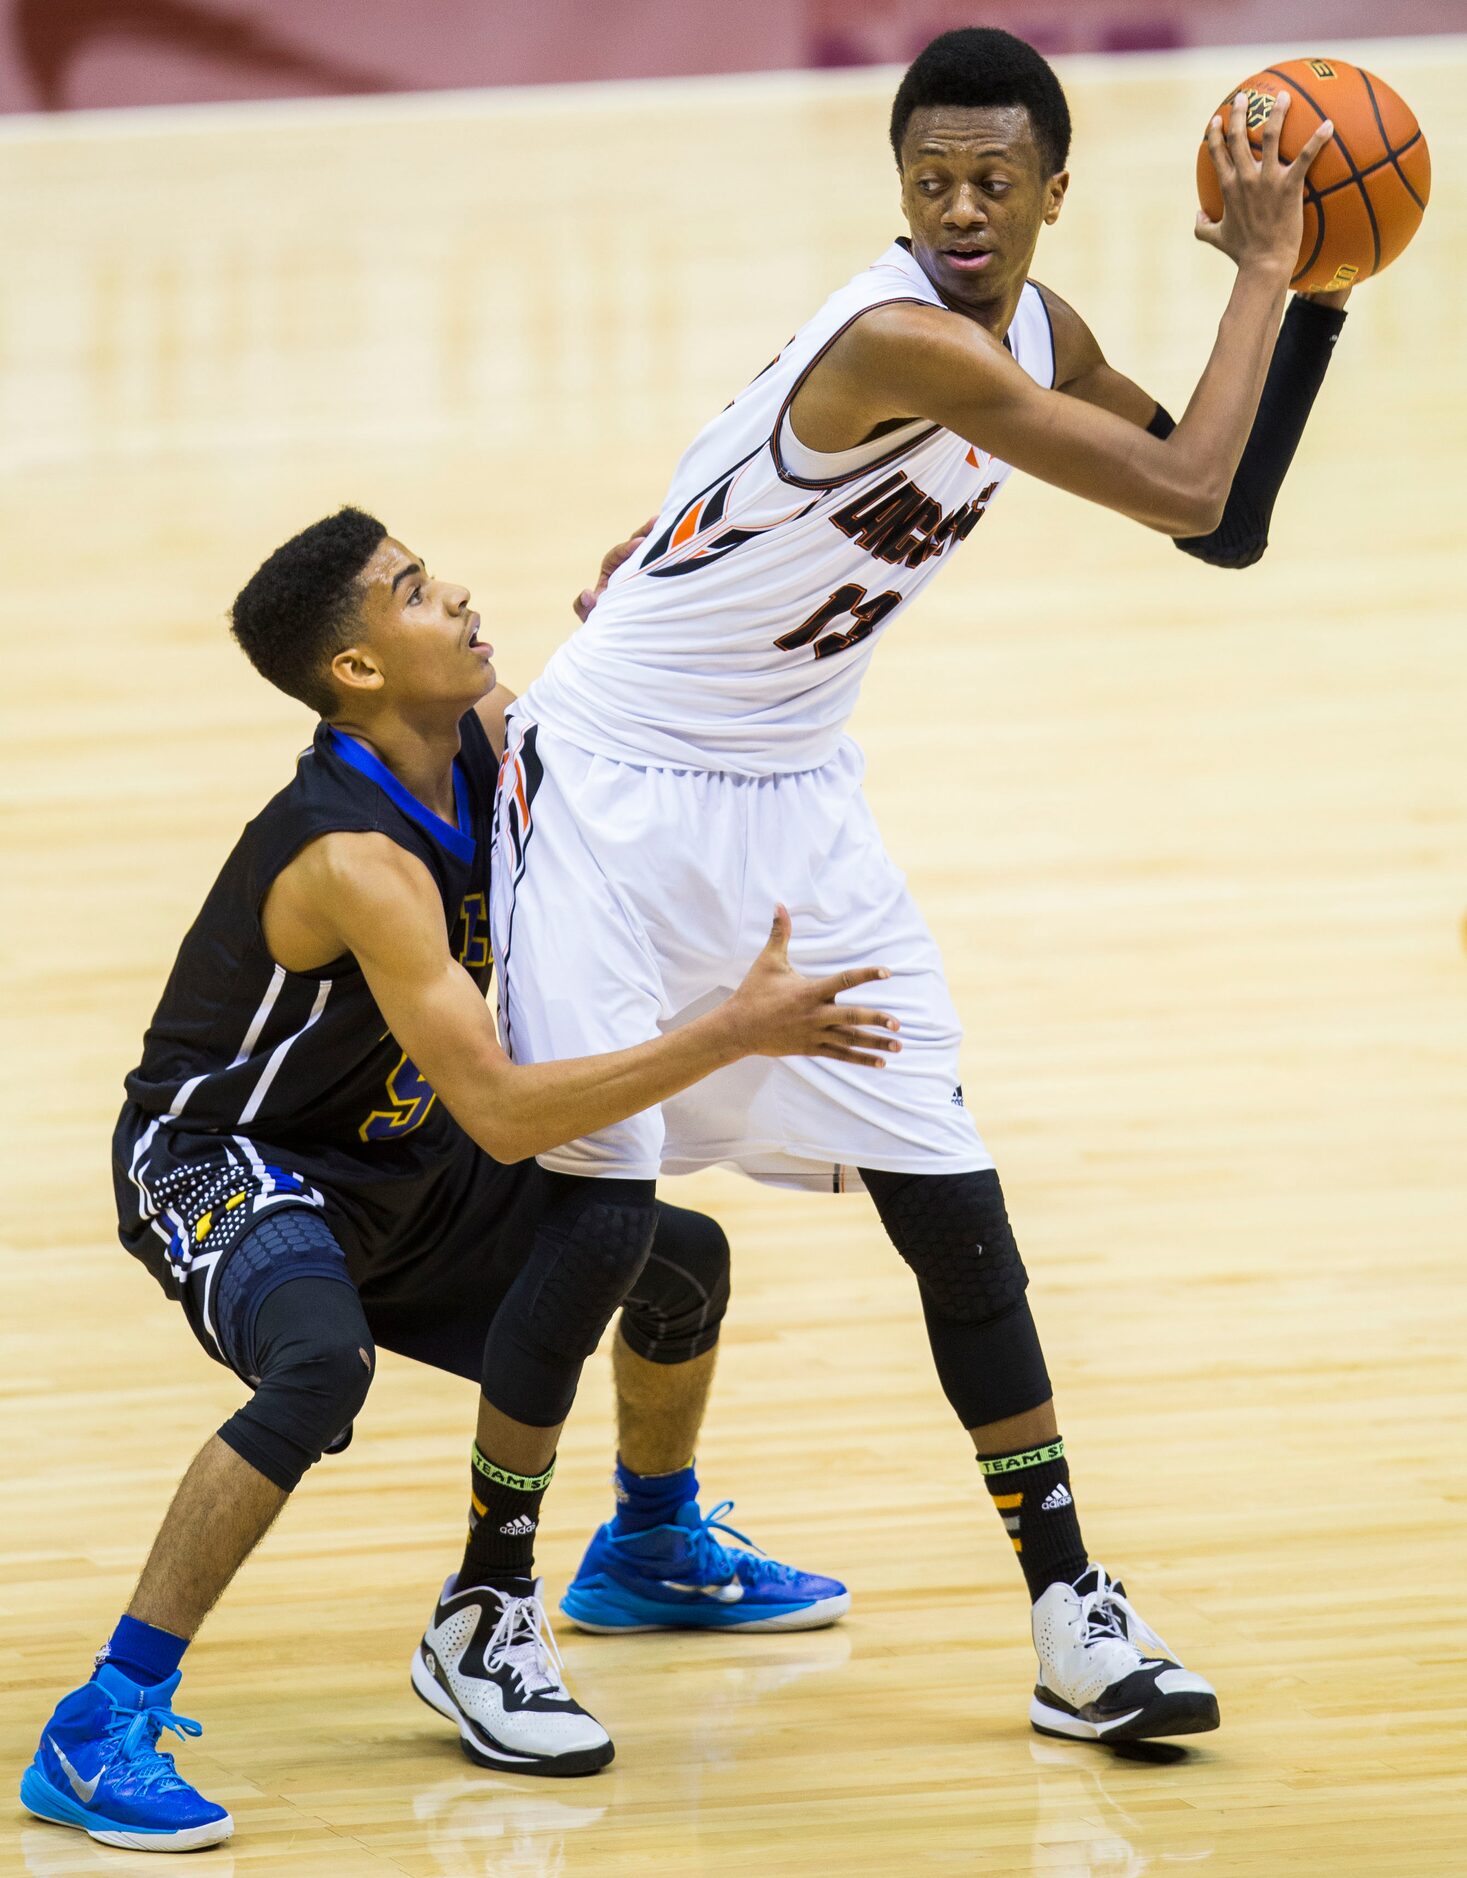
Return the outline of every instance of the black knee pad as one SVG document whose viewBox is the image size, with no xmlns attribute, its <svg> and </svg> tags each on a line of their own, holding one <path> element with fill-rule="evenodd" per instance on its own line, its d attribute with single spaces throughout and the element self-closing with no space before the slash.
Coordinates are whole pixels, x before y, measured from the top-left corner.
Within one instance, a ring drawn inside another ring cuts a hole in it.
<svg viewBox="0 0 1467 1878">
<path fill-rule="evenodd" d="M 892 1243 L 916 1274 L 925 1299 L 944 1317 L 959 1323 L 978 1323 L 998 1316 L 1014 1307 L 1029 1283 L 1007 1214 L 997 1173 L 993 1169 L 971 1173 L 917 1176 L 862 1172 Z"/>
<path fill-rule="evenodd" d="M 890 1238 L 918 1278 L 930 1344 L 943 1389 L 965 1428 L 981 1427 L 1026 1412 L 1050 1398 L 1051 1387 L 1026 1293 L 1028 1279 L 1009 1221 L 995 1170 L 952 1175 L 913 1176 L 861 1170 Z"/>
<path fill-rule="evenodd" d="M 218 1430 L 222 1439 L 269 1480 L 289 1492 L 326 1450 L 339 1451 L 349 1439 L 351 1424 L 365 1402 L 375 1368 L 375 1350 L 355 1286 L 336 1277 L 293 1277 L 273 1287 L 255 1312 L 251 1356 L 258 1382 L 252 1399 Z"/>
<path fill-rule="evenodd" d="M 658 1223 L 654 1202 L 595 1192 L 570 1194 L 547 1214 L 537 1233 L 536 1257 L 543 1270 L 526 1314 L 525 1328 L 536 1346 L 553 1355 L 580 1361 L 592 1354 L 614 1312 L 635 1286 L 647 1262 Z M 579 1181 L 577 1186 L 595 1189 L 643 1183 Z"/>
<path fill-rule="evenodd" d="M 609 1320 L 635 1286 L 647 1260 L 657 1223 L 654 1182 L 603 1180 L 551 1175 L 552 1197 L 538 1224 L 527 1259 L 496 1312 L 485 1342 L 482 1387 L 485 1398 L 509 1418 L 545 1428 L 564 1420 L 573 1401 L 583 1362 L 594 1350 Z"/>
<path fill-rule="evenodd" d="M 704 1354 L 716 1344 L 730 1297 L 730 1247 L 721 1226 L 708 1216 L 659 1203 L 655 1236 L 647 1263 L 623 1307 L 620 1334 L 637 1355 L 656 1363 L 677 1364 Z"/>
</svg>

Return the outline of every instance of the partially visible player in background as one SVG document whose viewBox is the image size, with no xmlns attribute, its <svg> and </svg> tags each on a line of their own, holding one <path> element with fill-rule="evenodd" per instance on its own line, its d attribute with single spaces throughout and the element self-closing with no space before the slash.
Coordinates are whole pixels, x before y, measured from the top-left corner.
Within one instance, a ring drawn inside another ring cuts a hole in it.
<svg viewBox="0 0 1467 1878">
<path fill-rule="evenodd" d="M 1037 51 L 1002 31 L 946 33 L 919 55 L 897 92 L 890 125 L 909 233 L 839 291 L 688 447 L 652 527 L 610 579 L 586 622 L 509 713 L 509 761 L 535 785 L 500 797 L 500 839 L 516 858 L 494 881 L 502 1036 L 518 1061 L 614 1046 L 692 1018 L 725 987 L 773 880 L 796 912 L 795 957 L 824 972 L 880 940 L 904 1054 L 866 1084 L 832 1064 L 744 1065 L 633 1119 L 541 1157 L 582 1189 L 566 1225 L 589 1250 L 601 1242 L 597 1191 L 605 1179 L 650 1210 L 658 1175 L 726 1161 L 770 1182 L 836 1191 L 864 1182 L 897 1249 L 915 1271 L 939 1380 L 966 1430 L 1027 1582 L 1039 1671 L 1029 1717 L 1039 1731 L 1116 1742 L 1216 1728 L 1219 1708 L 1210 1684 L 1178 1664 L 1084 1545 L 1022 1264 L 992 1161 L 963 1104 L 959 1026 L 936 947 L 861 798 L 861 753 L 842 731 L 878 638 L 983 519 L 1013 466 L 1153 527 L 1204 558 L 1239 567 L 1262 553 L 1271 507 L 1340 326 L 1339 310 L 1296 302 L 1278 332 L 1302 232 L 1304 176 L 1332 128 L 1322 124 L 1291 164 L 1279 160 L 1282 95 L 1253 155 L 1242 97 L 1208 129 L 1225 212 L 1196 230 L 1238 269 L 1211 355 L 1180 423 L 1107 360 L 1079 314 L 1028 278 L 1041 229 L 1058 221 L 1068 184 L 1069 114 L 1059 81 Z M 593 1620 L 617 1565 L 596 1559 L 597 1576 L 574 1582 L 562 1608 Z M 1101 179 L 1126 215 L 1124 173 Z"/>
<path fill-rule="evenodd" d="M 534 1534 L 582 1364 L 621 1305 L 615 1346 L 621 1510 L 594 1543 L 656 1558 L 660 1624 L 793 1630 L 834 1621 L 849 1603 L 843 1586 L 720 1542 L 718 1514 L 700 1515 L 692 1463 L 728 1290 L 728 1244 L 714 1221 L 671 1207 L 650 1215 L 610 1181 L 598 1190 L 599 1240 L 590 1256 L 572 1231 L 580 1185 L 536 1167 L 534 1152 L 619 1119 L 750 1053 L 809 1049 L 869 1068 L 898 1046 L 886 1017 L 833 996 L 886 974 L 871 968 L 812 985 L 788 968 L 785 914 L 734 995 L 676 1034 L 585 1060 L 518 1068 L 500 1050 L 488 1006 L 491 817 L 505 704 L 466 588 L 436 578 L 372 517 L 348 508 L 297 535 L 267 560 L 234 603 L 233 631 L 257 670 L 323 718 L 294 778 L 246 828 L 179 950 L 113 1138 L 121 1239 L 179 1304 L 202 1347 L 250 1386 L 251 1399 L 204 1444 L 177 1490 L 133 1596 L 88 1682 L 62 1699 L 20 1788 L 29 1811 L 110 1844 L 172 1852 L 215 1843 L 233 1831 L 228 1811 L 201 1796 L 157 1749 L 161 1729 L 200 1732 L 171 1706 L 187 1644 L 311 1465 L 345 1446 L 370 1387 L 378 1344 L 481 1383 L 467 1544 L 412 1663 L 413 1689 L 457 1726 L 465 1753 L 480 1764 L 530 1774 L 586 1774 L 612 1759 L 611 1739 L 568 1695 L 533 1571 Z M 371 1559 L 353 1559 L 354 1596 L 370 1592 Z"/>
</svg>

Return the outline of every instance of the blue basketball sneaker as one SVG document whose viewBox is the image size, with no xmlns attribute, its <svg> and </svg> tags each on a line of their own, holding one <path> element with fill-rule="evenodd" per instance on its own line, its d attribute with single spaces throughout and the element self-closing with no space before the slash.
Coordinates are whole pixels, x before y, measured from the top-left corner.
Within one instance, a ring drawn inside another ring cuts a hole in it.
<svg viewBox="0 0 1467 1878">
<path fill-rule="evenodd" d="M 171 1754 L 158 1752 L 157 1742 L 164 1727 L 191 1737 L 203 1732 L 198 1722 L 173 1712 L 169 1704 L 180 1680 L 180 1671 L 153 1687 L 143 1689 L 104 1662 L 94 1680 L 64 1696 L 44 1730 L 35 1757 L 22 1778 L 19 1797 L 28 1811 L 39 1818 L 81 1829 L 105 1845 L 178 1853 L 226 1840 L 234 1830 L 229 1812 L 204 1798 L 176 1772 Z"/>
<path fill-rule="evenodd" d="M 847 1587 L 831 1578 L 805 1573 L 747 1548 L 752 1542 L 722 1521 L 734 1502 L 721 1502 L 704 1518 L 693 1500 L 680 1509 L 673 1522 L 619 1537 L 608 1523 L 597 1530 L 559 1608 L 581 1629 L 601 1633 L 690 1628 L 722 1628 L 769 1631 L 817 1628 L 833 1623 L 850 1608 Z M 738 1547 L 721 1543 L 715 1532 L 742 1542 Z"/>
</svg>

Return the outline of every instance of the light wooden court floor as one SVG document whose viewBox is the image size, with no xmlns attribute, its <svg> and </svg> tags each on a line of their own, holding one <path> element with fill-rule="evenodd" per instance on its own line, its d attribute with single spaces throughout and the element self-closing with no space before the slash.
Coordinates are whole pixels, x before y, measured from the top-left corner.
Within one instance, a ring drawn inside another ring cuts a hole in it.
<svg viewBox="0 0 1467 1878">
<path fill-rule="evenodd" d="M 721 1213 L 736 1245 L 736 1299 L 702 1465 L 708 1493 L 779 1554 L 850 1580 L 850 1620 L 808 1637 L 564 1639 L 574 1686 L 617 1737 L 615 1769 L 587 1783 L 522 1783 L 475 1773 L 407 1688 L 407 1655 L 459 1543 L 472 1392 L 387 1358 L 353 1450 L 313 1476 L 190 1656 L 183 1707 L 207 1724 L 183 1763 L 239 1820 L 208 1872 L 450 1875 L 934 1873 L 1404 1878 L 1464 1869 L 1463 1260 L 1467 1248 L 1463 518 L 1467 425 L 1459 330 L 1464 231 L 1462 44 L 1379 45 L 1361 56 L 1415 102 L 1436 150 L 1437 196 L 1415 250 L 1359 296 L 1261 567 L 1240 577 L 1203 570 L 1140 529 L 1019 485 L 879 653 L 859 714 L 875 805 L 939 932 L 968 1030 L 964 1085 L 1001 1166 L 1031 1271 L 1091 1546 L 1221 1693 L 1225 1728 L 1162 1767 L 1038 1741 L 1024 1721 L 1032 1667 L 1017 1571 L 930 1373 L 911 1286 L 863 1202 L 770 1194 L 717 1173 L 678 1188 Z M 10 1792 L 51 1702 L 88 1669 L 186 1457 L 238 1399 L 113 1239 L 105 1143 L 120 1087 L 177 941 L 240 824 L 285 777 L 308 728 L 232 651 L 220 616 L 237 586 L 278 539 L 350 498 L 474 589 L 512 682 L 540 668 L 601 548 L 655 505 L 678 447 L 896 227 L 883 73 L 692 86 L 8 125 L 0 137 L 6 959 L 1 1766 Z M 1225 297 L 1226 265 L 1190 241 L 1192 147 L 1207 112 L 1254 54 L 1072 67 L 1075 189 L 1038 271 L 1088 313 L 1114 359 L 1180 409 Z M 567 1438 L 542 1560 L 555 1592 L 608 1503 L 609 1381 L 598 1357 Z M 144 1868 L 0 1803 L 0 1869 L 53 1876 Z"/>
</svg>

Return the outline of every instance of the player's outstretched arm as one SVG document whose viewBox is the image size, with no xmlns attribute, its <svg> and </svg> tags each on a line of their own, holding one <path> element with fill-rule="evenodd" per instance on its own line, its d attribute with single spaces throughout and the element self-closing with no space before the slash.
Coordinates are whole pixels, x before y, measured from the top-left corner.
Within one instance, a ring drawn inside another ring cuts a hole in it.
<svg viewBox="0 0 1467 1878">
<path fill-rule="evenodd" d="M 820 1055 L 877 1067 L 898 1045 L 895 1020 L 875 1009 L 837 1004 L 836 993 L 889 975 L 881 968 L 860 968 L 819 984 L 801 977 L 788 964 L 789 917 L 781 909 L 769 943 L 737 991 L 719 1007 L 676 1031 L 623 1051 L 536 1065 L 514 1065 L 500 1047 L 486 1001 L 449 950 L 439 895 L 424 865 L 382 835 L 342 834 L 323 837 L 292 864 L 291 896 L 309 915 L 321 958 L 354 954 L 393 1036 L 466 1132 L 497 1161 L 518 1161 L 626 1119 L 747 1055 Z"/>
<path fill-rule="evenodd" d="M 1217 118 L 1208 131 L 1226 205 L 1221 223 L 1199 219 L 1197 236 L 1231 256 L 1238 270 L 1211 355 L 1180 423 L 1164 441 L 1111 410 L 1037 386 L 992 336 L 975 323 L 938 308 L 905 303 L 873 309 L 844 334 L 825 363 L 825 377 L 850 417 L 861 408 L 874 424 L 898 415 L 925 417 L 969 438 L 1022 470 L 1174 536 L 1196 535 L 1216 528 L 1257 408 L 1301 236 L 1304 175 L 1332 129 L 1322 124 L 1291 165 L 1280 161 L 1277 144 L 1287 97 L 1283 93 L 1265 131 L 1262 158 L 1255 158 L 1247 139 L 1245 103 L 1235 99 L 1226 133 Z"/>
<path fill-rule="evenodd" d="M 1177 548 L 1214 566 L 1237 570 L 1255 564 L 1267 549 L 1273 509 L 1319 392 L 1344 321 L 1349 290 L 1293 296 L 1276 343 L 1256 415 L 1218 525 L 1208 533 L 1175 539 Z M 1109 363 L 1082 317 L 1051 289 L 1040 286 L 1055 338 L 1055 389 L 1114 413 L 1163 439 L 1175 432 L 1175 423 L 1158 401 Z"/>
</svg>

